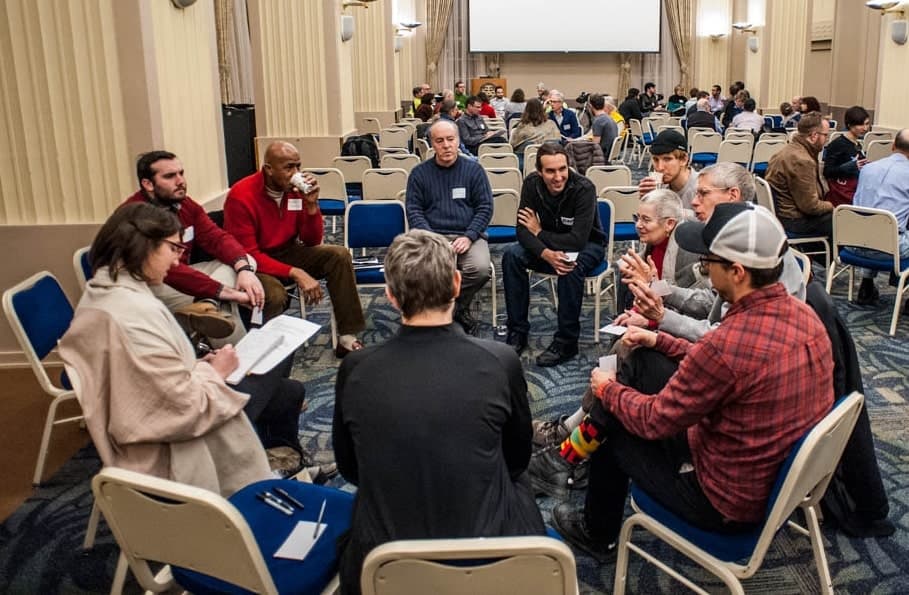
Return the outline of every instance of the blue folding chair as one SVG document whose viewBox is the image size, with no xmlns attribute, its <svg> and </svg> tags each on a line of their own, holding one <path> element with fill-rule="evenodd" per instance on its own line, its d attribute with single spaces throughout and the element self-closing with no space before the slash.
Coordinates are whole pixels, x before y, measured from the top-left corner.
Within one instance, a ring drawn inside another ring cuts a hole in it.
<svg viewBox="0 0 909 595">
<path fill-rule="evenodd" d="M 88 280 L 92 278 L 93 273 L 89 258 L 90 258 L 90 246 L 86 246 L 75 251 L 73 257 L 73 263 L 74 271 L 81 290 L 84 289 Z"/>
<path fill-rule="evenodd" d="M 638 186 L 613 186 L 605 188 L 600 192 L 599 197 L 610 200 L 613 206 L 612 212 L 614 221 L 613 240 L 617 242 L 622 241 L 635 241 L 639 239 L 634 220 L 640 201 Z"/>
<path fill-rule="evenodd" d="M 387 248 L 398 235 L 408 230 L 404 204 L 396 200 L 360 200 L 348 203 L 345 215 L 344 244 L 353 254 L 355 249 L 368 249 Z M 385 287 L 384 267 L 380 264 L 367 268 L 355 268 L 357 285 L 361 287 Z"/>
<path fill-rule="evenodd" d="M 823 538 L 818 522 L 817 507 L 836 469 L 861 409 L 864 396 L 855 392 L 836 403 L 831 411 L 796 443 L 783 463 L 771 492 L 762 526 L 750 532 L 734 534 L 713 533 L 693 526 L 676 515 L 640 488 L 632 485 L 632 505 L 636 512 L 625 521 L 620 536 L 613 593 L 624 594 L 630 549 L 694 591 L 701 593 L 706 592 L 639 543 L 632 543 L 632 532 L 637 527 L 645 529 L 722 580 L 733 593 L 744 593 L 740 580 L 749 578 L 757 572 L 776 533 L 786 524 L 810 539 L 823 593 L 833 594 L 832 581 L 824 550 Z M 797 507 L 803 509 L 808 529 L 788 520 Z"/>
</svg>

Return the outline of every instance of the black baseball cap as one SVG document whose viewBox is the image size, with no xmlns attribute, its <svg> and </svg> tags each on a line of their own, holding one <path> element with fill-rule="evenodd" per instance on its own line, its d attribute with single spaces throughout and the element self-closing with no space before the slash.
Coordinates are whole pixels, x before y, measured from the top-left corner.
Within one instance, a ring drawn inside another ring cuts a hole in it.
<svg viewBox="0 0 909 595">
<path fill-rule="evenodd" d="M 682 134 L 675 130 L 665 130 L 657 135 L 650 147 L 651 154 L 656 155 L 671 153 L 674 150 L 679 150 L 688 153 L 688 147 L 686 139 Z"/>
</svg>

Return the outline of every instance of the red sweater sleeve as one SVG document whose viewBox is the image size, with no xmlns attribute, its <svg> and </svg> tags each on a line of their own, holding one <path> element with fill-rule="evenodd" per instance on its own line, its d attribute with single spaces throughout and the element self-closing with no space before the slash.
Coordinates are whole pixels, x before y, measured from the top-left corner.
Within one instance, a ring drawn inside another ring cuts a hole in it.
<svg viewBox="0 0 909 595">
<path fill-rule="evenodd" d="M 257 236 L 257 214 L 253 206 L 239 194 L 235 194 L 232 188 L 225 203 L 225 226 L 228 232 L 232 234 L 244 249 L 256 259 L 258 272 L 282 278 L 289 277 L 291 266 L 272 258 L 260 249 Z"/>
<path fill-rule="evenodd" d="M 232 266 L 238 260 L 246 256 L 246 252 L 237 240 L 230 234 L 216 225 L 200 205 L 187 198 L 180 209 L 191 209 L 192 223 L 194 227 L 194 241 L 198 243 L 202 249 L 222 263 Z"/>
</svg>

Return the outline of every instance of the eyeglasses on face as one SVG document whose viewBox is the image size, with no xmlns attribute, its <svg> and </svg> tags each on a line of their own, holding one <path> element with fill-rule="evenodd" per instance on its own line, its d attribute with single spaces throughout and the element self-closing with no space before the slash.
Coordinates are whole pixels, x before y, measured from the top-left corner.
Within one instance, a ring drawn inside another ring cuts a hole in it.
<svg viewBox="0 0 909 595">
<path fill-rule="evenodd" d="M 652 217 L 640 215 L 636 213 L 632 215 L 632 217 L 634 222 L 636 223 L 640 222 L 644 225 L 649 225 L 653 223 L 663 221 L 668 218 L 662 217 L 652 218 Z"/>
<path fill-rule="evenodd" d="M 703 198 L 716 191 L 726 191 L 730 188 L 726 187 L 706 187 L 700 188 L 700 187 L 696 189 L 695 193 L 699 198 Z"/>
<path fill-rule="evenodd" d="M 187 249 L 186 245 L 166 239 L 162 240 L 171 246 L 172 249 L 176 255 L 181 256 L 185 253 Z"/>
<path fill-rule="evenodd" d="M 716 257 L 705 256 L 701 256 L 699 259 L 699 264 L 700 274 L 705 276 L 709 274 L 709 264 L 712 263 L 727 265 L 733 264 L 730 261 L 722 258 Z"/>
</svg>

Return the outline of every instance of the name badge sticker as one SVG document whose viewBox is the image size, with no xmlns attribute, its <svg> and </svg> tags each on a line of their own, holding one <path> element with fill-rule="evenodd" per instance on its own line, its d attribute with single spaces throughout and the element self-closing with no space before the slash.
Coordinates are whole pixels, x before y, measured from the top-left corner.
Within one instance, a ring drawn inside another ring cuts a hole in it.
<svg viewBox="0 0 909 595">
<path fill-rule="evenodd" d="M 184 243 L 192 242 L 194 238 L 194 226 L 190 225 L 183 230 L 181 241 Z"/>
<path fill-rule="evenodd" d="M 457 200 L 466 199 L 466 188 L 462 187 L 452 188 L 452 199 Z"/>
<path fill-rule="evenodd" d="M 563 225 L 569 226 L 573 226 L 574 222 L 574 218 L 572 217 L 560 217 L 561 221 Z"/>
<path fill-rule="evenodd" d="M 288 199 L 287 204 L 288 211 L 301 211 L 303 207 L 303 199 L 297 198 Z"/>
<path fill-rule="evenodd" d="M 562 130 L 569 130 L 571 129 L 571 125 L 570 123 L 568 124 L 563 124 L 562 128 L 564 129 Z"/>
</svg>

